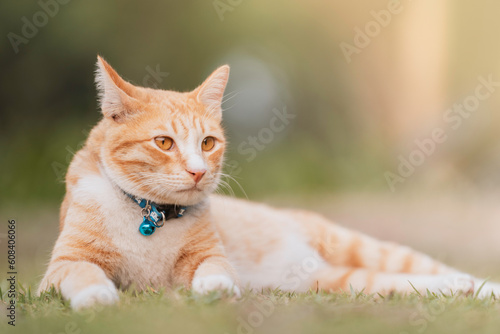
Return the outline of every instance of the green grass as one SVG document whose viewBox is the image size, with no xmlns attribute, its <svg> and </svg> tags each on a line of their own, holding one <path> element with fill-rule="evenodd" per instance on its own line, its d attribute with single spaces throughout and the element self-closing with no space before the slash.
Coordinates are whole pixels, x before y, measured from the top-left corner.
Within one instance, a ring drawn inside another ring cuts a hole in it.
<svg viewBox="0 0 500 334">
<path fill-rule="evenodd" d="M 471 296 L 458 295 L 450 296 L 431 294 L 423 296 L 415 293 L 407 295 L 394 294 L 384 297 L 359 293 L 339 293 L 333 294 L 313 291 L 298 294 L 278 291 L 246 292 L 241 300 L 215 292 L 206 296 L 198 296 L 182 289 L 171 291 L 121 292 L 121 301 L 117 305 L 74 312 L 69 308 L 69 304 L 53 291 L 38 297 L 33 296 L 30 288 L 21 287 L 17 305 L 17 324 L 15 328 L 7 325 L 7 319 L 3 317 L 0 327 L 2 333 L 127 333 L 298 333 L 467 333 L 498 333 L 500 329 L 500 303 L 492 298 L 481 300 Z M 2 300 L 3 304 L 8 301 L 4 290 Z"/>
</svg>

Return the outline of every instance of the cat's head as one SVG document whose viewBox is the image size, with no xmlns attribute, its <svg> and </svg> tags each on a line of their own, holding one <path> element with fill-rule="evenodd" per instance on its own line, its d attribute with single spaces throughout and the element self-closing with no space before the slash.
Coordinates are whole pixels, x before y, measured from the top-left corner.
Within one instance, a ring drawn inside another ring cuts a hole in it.
<svg viewBox="0 0 500 334">
<path fill-rule="evenodd" d="M 102 58 L 98 57 L 96 77 L 101 109 L 104 116 L 101 124 L 104 128 L 100 156 L 105 171 L 114 183 L 128 193 L 160 203 L 191 205 L 199 202 L 217 188 L 220 179 L 225 147 L 225 140 L 221 123 L 222 115 L 221 104 L 229 73 L 229 66 L 223 66 L 214 71 L 200 86 L 193 91 L 183 93 L 139 87 L 135 86 L 121 78 Z"/>
</svg>

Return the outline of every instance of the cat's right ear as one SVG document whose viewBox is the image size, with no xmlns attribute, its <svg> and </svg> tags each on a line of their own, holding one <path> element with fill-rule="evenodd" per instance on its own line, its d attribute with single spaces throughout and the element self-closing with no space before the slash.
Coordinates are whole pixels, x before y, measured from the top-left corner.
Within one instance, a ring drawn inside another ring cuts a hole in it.
<svg viewBox="0 0 500 334">
<path fill-rule="evenodd" d="M 222 117 L 222 108 L 221 108 L 224 92 L 228 81 L 229 75 L 229 65 L 223 65 L 217 69 L 206 79 L 204 83 L 195 90 L 195 92 L 198 101 L 202 103 L 207 109 L 211 115 L 212 115 L 220 121 Z"/>
<path fill-rule="evenodd" d="M 95 80 L 97 88 L 100 107 L 104 116 L 112 119 L 118 122 L 122 121 L 134 108 L 133 107 L 136 101 L 133 96 L 134 92 L 134 86 L 122 79 L 114 69 L 101 57 L 97 55 L 97 66 L 95 74 Z"/>
</svg>

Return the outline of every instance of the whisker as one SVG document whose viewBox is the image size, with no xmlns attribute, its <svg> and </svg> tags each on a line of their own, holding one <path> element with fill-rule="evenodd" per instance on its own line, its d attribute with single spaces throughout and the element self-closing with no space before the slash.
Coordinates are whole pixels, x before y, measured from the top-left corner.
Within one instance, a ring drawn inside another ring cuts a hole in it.
<svg viewBox="0 0 500 334">
<path fill-rule="evenodd" d="M 219 172 L 218 174 L 223 177 L 228 179 L 236 183 L 241 191 L 242 191 L 246 199 L 248 199 L 248 196 L 246 192 L 239 182 L 233 177 L 231 175 L 223 173 L 224 172 Z M 228 182 L 224 181 L 225 182 L 229 184 Z M 233 193 L 234 195 L 234 190 Z"/>
</svg>

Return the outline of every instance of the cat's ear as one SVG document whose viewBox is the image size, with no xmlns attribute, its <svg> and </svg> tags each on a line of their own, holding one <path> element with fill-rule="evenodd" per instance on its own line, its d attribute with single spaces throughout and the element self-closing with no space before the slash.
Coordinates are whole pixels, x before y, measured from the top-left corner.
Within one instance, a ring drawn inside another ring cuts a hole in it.
<svg viewBox="0 0 500 334">
<path fill-rule="evenodd" d="M 221 119 L 222 117 L 222 113 L 221 106 L 224 93 L 229 76 L 229 69 L 230 69 L 228 65 L 223 65 L 214 71 L 205 81 L 202 85 L 195 90 L 197 96 L 197 100 L 204 105 L 206 109 L 210 111 L 214 117 Z"/>
<path fill-rule="evenodd" d="M 104 116 L 111 118 L 116 121 L 120 121 L 124 119 L 127 114 L 132 111 L 136 100 L 132 97 L 135 87 L 121 78 L 115 70 L 101 57 L 97 55 L 97 68 L 95 74 L 95 80 L 98 92 L 99 102 L 101 110 Z"/>
</svg>

